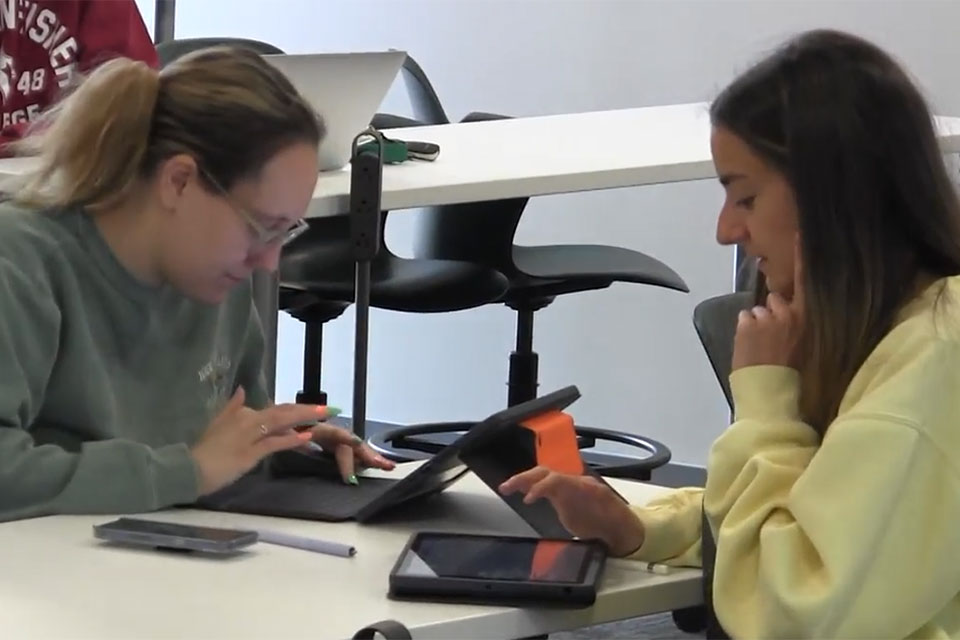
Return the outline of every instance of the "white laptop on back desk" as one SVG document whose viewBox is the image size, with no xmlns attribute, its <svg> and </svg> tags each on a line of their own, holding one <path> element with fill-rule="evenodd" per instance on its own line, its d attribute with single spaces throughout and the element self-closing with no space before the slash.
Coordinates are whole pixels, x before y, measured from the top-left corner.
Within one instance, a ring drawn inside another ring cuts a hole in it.
<svg viewBox="0 0 960 640">
<path fill-rule="evenodd" d="M 294 86 L 323 118 L 326 135 L 319 148 L 319 163 L 321 171 L 339 170 L 350 161 L 353 139 L 366 129 L 386 96 L 406 57 L 406 52 L 392 50 L 379 52 L 263 55 L 264 59 L 285 74 Z"/>
</svg>

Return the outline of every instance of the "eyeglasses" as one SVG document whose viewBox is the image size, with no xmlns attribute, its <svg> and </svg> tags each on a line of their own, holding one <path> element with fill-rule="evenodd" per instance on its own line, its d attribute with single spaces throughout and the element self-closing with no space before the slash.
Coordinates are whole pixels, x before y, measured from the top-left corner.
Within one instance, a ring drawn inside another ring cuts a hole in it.
<svg viewBox="0 0 960 640">
<path fill-rule="evenodd" d="M 219 184 L 208 172 L 200 168 L 200 172 L 207 181 L 212 184 L 219 194 L 230 206 L 233 211 L 244 220 L 251 232 L 254 244 L 258 247 L 264 247 L 278 243 L 286 245 L 298 237 L 308 229 L 308 225 L 303 219 L 299 219 L 289 227 L 277 229 L 268 229 L 248 210 L 236 202 L 230 193 Z"/>
</svg>

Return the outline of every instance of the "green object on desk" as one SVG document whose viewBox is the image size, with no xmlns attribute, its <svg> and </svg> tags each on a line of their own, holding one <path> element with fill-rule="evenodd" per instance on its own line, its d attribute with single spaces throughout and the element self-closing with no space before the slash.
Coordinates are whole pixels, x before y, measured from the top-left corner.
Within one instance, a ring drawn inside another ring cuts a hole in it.
<svg viewBox="0 0 960 640">
<path fill-rule="evenodd" d="M 398 140 L 385 139 L 383 143 L 383 160 L 384 164 L 396 164 L 401 163 L 409 159 L 406 142 Z M 361 144 L 357 148 L 357 153 L 378 153 L 378 145 L 376 140 Z"/>
</svg>

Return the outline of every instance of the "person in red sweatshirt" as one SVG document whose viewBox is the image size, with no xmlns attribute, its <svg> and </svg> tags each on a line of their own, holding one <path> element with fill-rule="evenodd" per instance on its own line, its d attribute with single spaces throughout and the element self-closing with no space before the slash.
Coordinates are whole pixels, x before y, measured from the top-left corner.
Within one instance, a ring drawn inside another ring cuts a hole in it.
<svg viewBox="0 0 960 640">
<path fill-rule="evenodd" d="M 134 0 L 0 0 L 0 124 L 0 155 L 8 155 L 5 146 L 21 137 L 29 124 L 47 107 L 55 102 L 61 90 L 69 85 L 77 72 L 84 73 L 104 61 L 120 56 L 142 61 L 156 68 L 158 64 L 156 50 Z"/>
</svg>

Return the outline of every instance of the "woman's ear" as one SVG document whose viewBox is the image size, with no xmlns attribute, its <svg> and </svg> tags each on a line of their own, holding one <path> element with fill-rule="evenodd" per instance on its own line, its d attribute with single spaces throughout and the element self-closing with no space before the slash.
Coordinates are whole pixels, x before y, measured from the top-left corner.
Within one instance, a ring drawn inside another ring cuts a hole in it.
<svg viewBox="0 0 960 640">
<path fill-rule="evenodd" d="M 196 161 L 190 156 L 186 154 L 179 154 L 169 158 L 160 164 L 155 174 L 156 187 L 161 204 L 165 210 L 173 210 L 177 209 L 188 185 L 196 176 L 198 172 Z"/>
</svg>

